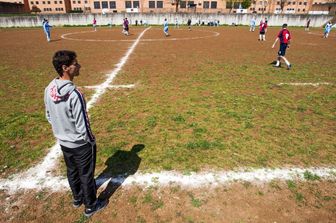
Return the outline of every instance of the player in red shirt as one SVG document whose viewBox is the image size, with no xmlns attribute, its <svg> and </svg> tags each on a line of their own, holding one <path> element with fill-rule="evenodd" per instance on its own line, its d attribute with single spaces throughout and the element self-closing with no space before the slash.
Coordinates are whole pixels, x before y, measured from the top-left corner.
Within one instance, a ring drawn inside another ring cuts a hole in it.
<svg viewBox="0 0 336 223">
<path fill-rule="evenodd" d="M 280 40 L 280 47 L 278 52 L 278 56 L 275 64 L 274 67 L 281 67 L 281 65 L 280 60 L 283 59 L 287 66 L 288 71 L 290 68 L 291 70 L 291 65 L 289 61 L 285 58 L 286 49 L 289 48 L 290 44 L 291 37 L 290 33 L 287 29 L 287 24 L 283 24 L 282 29 L 277 36 L 273 45 L 272 46 L 273 49 L 278 40 Z"/>
<path fill-rule="evenodd" d="M 265 41 L 265 35 L 267 28 L 267 23 L 262 20 L 261 19 L 259 30 L 260 31 L 259 34 L 259 39 L 257 40 L 261 41 Z"/>
</svg>

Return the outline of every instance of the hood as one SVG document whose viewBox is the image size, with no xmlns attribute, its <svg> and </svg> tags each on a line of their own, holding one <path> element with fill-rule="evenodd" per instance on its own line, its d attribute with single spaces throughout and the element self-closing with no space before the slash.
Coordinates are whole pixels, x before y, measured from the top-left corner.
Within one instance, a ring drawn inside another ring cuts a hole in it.
<svg viewBox="0 0 336 223">
<path fill-rule="evenodd" d="M 72 81 L 66 80 L 62 80 L 55 78 L 50 84 L 48 90 L 48 95 L 51 99 L 53 101 L 56 103 L 62 101 L 66 101 L 75 88 L 75 86 Z"/>
</svg>

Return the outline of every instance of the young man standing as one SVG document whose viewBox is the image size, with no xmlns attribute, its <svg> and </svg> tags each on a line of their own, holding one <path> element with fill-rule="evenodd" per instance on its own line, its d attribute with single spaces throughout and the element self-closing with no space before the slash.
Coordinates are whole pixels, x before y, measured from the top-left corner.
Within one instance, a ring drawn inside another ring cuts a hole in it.
<svg viewBox="0 0 336 223">
<path fill-rule="evenodd" d="M 280 61 L 282 58 L 285 62 L 288 70 L 291 69 L 291 65 L 289 61 L 285 58 L 286 49 L 289 48 L 291 37 L 290 33 L 287 29 L 287 24 L 283 24 L 282 29 L 277 36 L 273 45 L 272 46 L 273 49 L 278 40 L 280 40 L 280 47 L 278 52 L 278 56 L 275 64 L 274 67 L 280 67 L 281 65 Z"/>
<path fill-rule="evenodd" d="M 59 76 L 50 82 L 49 86 L 45 89 L 44 100 L 47 120 L 51 124 L 54 135 L 61 147 L 67 169 L 67 177 L 73 196 L 73 207 L 79 208 L 84 202 L 85 208 L 84 215 L 89 217 L 106 206 L 109 200 L 97 200 L 96 195 L 97 191 L 94 177 L 96 157 L 96 147 L 95 138 L 92 133 L 86 109 L 86 103 L 83 95 L 76 87 L 73 82 L 73 79 L 78 76 L 81 67 L 77 60 L 77 56 L 75 52 L 63 50 L 54 54 L 52 63 Z"/>
</svg>

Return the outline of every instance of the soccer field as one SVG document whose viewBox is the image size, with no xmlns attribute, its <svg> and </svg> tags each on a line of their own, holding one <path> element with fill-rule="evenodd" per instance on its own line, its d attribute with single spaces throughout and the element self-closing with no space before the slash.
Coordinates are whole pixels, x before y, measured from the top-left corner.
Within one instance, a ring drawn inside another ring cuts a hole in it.
<svg viewBox="0 0 336 223">
<path fill-rule="evenodd" d="M 90 109 L 91 123 L 98 142 L 98 168 L 104 168 L 104 162 L 119 149 L 129 151 L 136 144 L 144 145 L 141 155 L 140 170 L 168 170 L 197 171 L 207 169 L 230 169 L 240 167 L 267 167 L 335 165 L 335 86 L 335 65 L 332 58 L 336 56 L 334 45 L 335 36 L 331 35 L 329 39 L 321 39 L 320 30 L 315 29 L 308 33 L 298 28 L 290 29 L 293 39 L 286 56 L 293 65 L 293 70 L 275 69 L 269 63 L 276 59 L 277 49 L 270 49 L 279 28 L 269 28 L 265 42 L 257 42 L 258 32 L 250 33 L 246 27 L 198 27 L 191 30 L 170 28 L 170 36 L 165 38 L 161 28 L 153 27 L 146 32 L 113 81 L 107 90 Z M 104 82 L 107 76 L 126 53 L 128 49 L 144 28 L 133 28 L 130 36 L 123 36 L 118 28 L 102 28 L 96 33 L 87 28 L 55 28 L 52 32 L 52 43 L 47 43 L 41 29 L 1 29 L 1 71 L 3 79 L 1 83 L 1 167 L 6 175 L 33 165 L 44 156 L 54 142 L 50 127 L 44 117 L 43 92 L 46 85 L 56 75 L 51 63 L 51 57 L 56 50 L 63 49 L 75 50 L 82 67 L 80 76 L 74 82 L 85 91 L 87 102 L 96 89 L 84 86 L 96 86 Z M 306 85 L 288 85 L 292 83 L 306 83 Z"/>
<path fill-rule="evenodd" d="M 0 147 L 1 179 L 34 166 L 41 161 L 55 143 L 51 129 L 44 116 L 43 92 L 46 85 L 57 75 L 50 62 L 55 51 L 62 49 L 75 50 L 82 68 L 74 83 L 84 92 L 90 108 L 91 127 L 97 139 L 98 152 L 96 174 L 104 173 L 113 176 L 124 173 L 127 169 L 130 173 L 143 172 L 176 171 L 186 175 L 194 172 L 235 170 L 241 168 L 299 168 L 322 167 L 335 168 L 336 160 L 336 94 L 335 33 L 331 32 L 329 39 L 322 39 L 322 29 L 316 29 L 306 32 L 301 28 L 289 28 L 292 35 L 292 44 L 286 55 L 293 67 L 288 71 L 285 66 L 274 68 L 270 63 L 276 59 L 278 47 L 271 47 L 280 28 L 273 27 L 269 28 L 264 42 L 258 41 L 258 32 L 249 32 L 247 27 L 193 27 L 191 31 L 184 27 L 177 29 L 170 27 L 170 37 L 165 37 L 161 27 L 131 27 L 130 36 L 123 36 L 119 27 L 101 28 L 95 33 L 89 28 L 52 28 L 52 41 L 48 43 L 41 29 L 0 29 L 0 70 L 3 78 L 0 84 Z M 58 167 L 52 170 L 55 174 L 64 175 L 63 161 L 59 158 Z M 137 154 L 129 155 L 132 148 L 139 149 Z M 109 77 L 110 83 L 102 85 Z"/>
</svg>

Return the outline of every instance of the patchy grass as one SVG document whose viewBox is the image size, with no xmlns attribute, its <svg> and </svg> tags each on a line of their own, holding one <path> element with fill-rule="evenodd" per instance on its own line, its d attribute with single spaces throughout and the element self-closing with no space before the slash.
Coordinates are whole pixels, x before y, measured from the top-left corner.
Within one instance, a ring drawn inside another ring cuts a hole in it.
<svg viewBox="0 0 336 223">
<path fill-rule="evenodd" d="M 313 87 L 277 86 L 281 82 L 336 82 L 334 73 L 335 67 L 330 61 L 336 54 L 327 40 L 304 34 L 300 29 L 292 29 L 298 39 L 289 52 L 289 58 L 294 65 L 292 70 L 274 69 L 268 63 L 274 59 L 275 51 L 270 50 L 269 46 L 257 44 L 252 34 L 246 32 L 245 27 L 219 27 L 220 37 L 196 40 L 189 45 L 182 41 L 170 41 L 165 50 L 157 42 L 139 44 L 134 53 L 113 84 L 137 84 L 135 89 L 109 90 L 90 111 L 92 127 L 98 141 L 97 170 L 115 171 L 111 175 L 120 173 L 119 169 L 107 162 L 111 158 L 121 164 L 131 165 L 132 169 L 122 167 L 122 172 L 173 170 L 187 172 L 211 169 L 230 169 L 242 167 L 266 167 L 336 165 L 335 147 L 336 101 L 336 89 L 334 85 Z M 50 62 L 52 54 L 60 48 L 69 48 L 77 51 L 82 68 L 81 75 L 75 81 L 79 86 L 94 85 L 105 79 L 105 74 L 112 69 L 129 47 L 129 43 L 118 43 L 108 44 L 101 42 L 87 43 L 62 40 L 46 44 L 44 35 L 33 29 L 10 29 L 1 31 L 0 71 L 4 80 L 0 84 L 0 148 L 2 152 L 0 156 L 0 171 L 5 176 L 33 165 L 45 155 L 48 149 L 54 142 L 51 129 L 44 117 L 43 90 L 55 74 Z M 53 33 L 57 38 L 65 32 L 76 30 L 88 30 L 88 28 L 54 28 Z M 92 38 L 103 38 L 109 32 L 120 31 L 114 28 L 107 30 L 102 28 L 103 32 L 92 33 Z M 127 154 L 137 144 L 144 144 L 144 149 L 133 155 Z M 146 33 L 146 38 L 157 38 L 161 33 L 154 29 Z M 300 42 L 318 43 L 318 47 L 300 45 Z M 94 91 L 84 90 L 88 100 Z M 315 176 L 306 175 L 306 180 L 317 180 Z M 192 34 L 180 31 L 181 38 Z M 29 51 L 23 50 L 25 46 L 35 46 Z M 277 30 L 270 28 L 270 35 L 276 34 Z"/>
<path fill-rule="evenodd" d="M 307 181 L 311 181 L 320 180 L 320 177 L 319 176 L 308 171 L 305 171 L 304 174 L 304 179 L 309 180 Z"/>
</svg>

